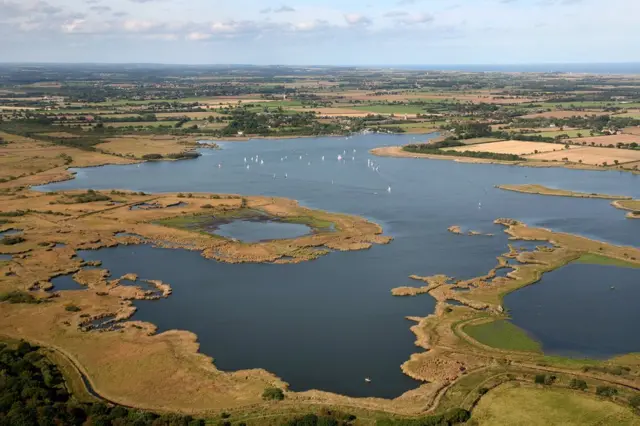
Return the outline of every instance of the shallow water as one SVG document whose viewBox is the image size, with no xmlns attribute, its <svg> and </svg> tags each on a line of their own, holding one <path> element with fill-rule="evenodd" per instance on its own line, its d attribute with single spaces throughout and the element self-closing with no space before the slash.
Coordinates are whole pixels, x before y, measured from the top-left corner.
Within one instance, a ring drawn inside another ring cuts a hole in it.
<svg viewBox="0 0 640 426">
<path fill-rule="evenodd" d="M 22 230 L 16 229 L 11 229 L 4 231 L 0 232 L 0 239 L 6 236 L 10 236 L 17 235 L 22 233 Z"/>
<path fill-rule="evenodd" d="M 403 318 L 408 315 L 424 315 L 434 309 L 432 298 L 395 298 L 390 295 L 390 288 L 394 283 L 410 285 L 406 273 L 398 277 L 395 269 L 387 268 L 383 250 L 328 255 L 316 261 L 292 265 L 252 264 L 235 265 L 220 263 L 203 258 L 196 252 L 155 248 L 147 245 L 117 247 L 79 253 L 86 260 L 100 259 L 115 277 L 134 271 L 143 279 L 161 278 L 172 285 L 173 293 L 169 298 L 158 301 L 137 301 L 135 318 L 157 324 L 160 332 L 174 328 L 190 330 L 198 334 L 202 352 L 215 356 L 215 364 L 224 371 L 260 367 L 279 374 L 294 390 L 323 389 L 359 396 L 372 395 L 394 397 L 418 385 L 398 368 L 414 350 L 415 337 L 408 328 L 413 324 Z M 373 384 L 364 384 L 364 377 L 372 377 Z"/>
<path fill-rule="evenodd" d="M 229 223 L 221 224 L 212 232 L 218 235 L 228 238 L 233 238 L 245 242 L 255 242 L 280 239 L 288 239 L 303 236 L 311 233 L 311 229 L 306 225 L 266 221 L 236 220 Z"/>
<path fill-rule="evenodd" d="M 533 337 L 541 342 L 545 353 L 574 357 L 608 358 L 612 356 L 632 352 L 640 352 L 640 335 L 636 327 L 640 320 L 640 310 L 637 303 L 640 298 L 640 269 L 588 264 L 570 264 L 562 268 L 545 274 L 539 283 L 526 287 L 506 296 L 505 303 L 512 317 L 512 322 L 528 331 Z"/>
<path fill-rule="evenodd" d="M 497 264 L 496 257 L 507 251 L 508 238 L 493 221 L 499 217 L 510 217 L 534 225 L 580 234 L 619 244 L 640 245 L 640 221 L 627 220 L 623 211 L 612 208 L 606 200 L 548 197 L 510 192 L 493 188 L 498 184 L 535 183 L 578 191 L 620 194 L 640 197 L 640 177 L 625 173 L 529 168 L 497 165 L 467 164 L 438 160 L 379 158 L 367 153 L 371 147 L 405 144 L 424 137 L 409 135 L 361 135 L 350 138 L 318 138 L 278 140 L 254 140 L 242 143 L 221 143 L 222 150 L 202 150 L 202 158 L 178 162 L 155 162 L 131 166 L 109 166 L 77 170 L 77 179 L 46 186 L 47 190 L 78 188 L 110 189 L 115 187 L 148 192 L 214 192 L 281 196 L 300 200 L 306 206 L 367 217 L 381 224 L 394 241 L 367 251 L 330 254 L 316 261 L 295 265 L 228 265 L 206 260 L 194 252 L 135 246 L 120 247 L 82 253 L 82 258 L 101 260 L 114 276 L 137 272 L 144 279 L 159 279 L 172 285 L 173 296 L 156 302 L 135 302 L 139 309 L 134 318 L 155 323 L 162 330 L 177 328 L 196 332 L 203 352 L 215 358 L 217 366 L 225 370 L 261 367 L 278 374 L 297 391 L 314 388 L 360 396 L 394 397 L 418 384 L 401 373 L 400 366 L 416 349 L 406 316 L 424 316 L 433 312 L 434 304 L 432 297 L 394 298 L 389 294 L 393 287 L 417 284 L 407 276 L 445 274 L 462 280 L 485 274 Z M 446 230 L 451 224 L 496 235 L 492 237 L 456 236 Z M 553 337 L 572 342 L 558 326 Z M 627 310 L 627 305 L 611 306 L 607 310 Z M 258 154 L 264 165 L 249 160 Z M 363 377 L 372 377 L 373 384 L 365 385 Z M 615 326 L 631 328 L 628 322 Z"/>
<path fill-rule="evenodd" d="M 12 260 L 12 255 L 10 255 L 0 254 L 0 261 L 8 261 Z"/>
<path fill-rule="evenodd" d="M 75 274 L 71 273 L 73 274 L 64 275 L 56 277 L 51 280 L 53 287 L 52 291 L 78 290 L 83 290 L 87 288 L 81 285 L 71 277 Z"/>
</svg>

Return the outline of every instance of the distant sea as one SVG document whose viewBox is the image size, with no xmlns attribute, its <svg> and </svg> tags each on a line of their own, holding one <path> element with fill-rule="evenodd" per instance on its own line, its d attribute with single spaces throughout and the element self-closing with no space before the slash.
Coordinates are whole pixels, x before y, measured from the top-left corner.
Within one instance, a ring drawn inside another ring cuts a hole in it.
<svg viewBox="0 0 640 426">
<path fill-rule="evenodd" d="M 417 70 L 452 71 L 485 72 L 551 72 L 574 73 L 611 74 L 640 74 L 640 63 L 570 63 L 566 64 L 556 63 L 548 63 L 546 64 L 506 64 L 500 65 L 496 64 L 492 65 L 427 65 L 387 65 L 386 68 Z"/>
</svg>

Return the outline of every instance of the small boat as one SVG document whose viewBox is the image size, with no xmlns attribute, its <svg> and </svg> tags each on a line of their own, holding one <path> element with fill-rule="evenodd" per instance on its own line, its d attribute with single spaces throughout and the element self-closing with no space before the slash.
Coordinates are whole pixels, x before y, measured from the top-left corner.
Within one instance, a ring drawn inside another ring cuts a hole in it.
<svg viewBox="0 0 640 426">
<path fill-rule="evenodd" d="M 364 379 L 366 383 L 371 383 L 371 379 L 370 378 L 366 378 Z"/>
</svg>

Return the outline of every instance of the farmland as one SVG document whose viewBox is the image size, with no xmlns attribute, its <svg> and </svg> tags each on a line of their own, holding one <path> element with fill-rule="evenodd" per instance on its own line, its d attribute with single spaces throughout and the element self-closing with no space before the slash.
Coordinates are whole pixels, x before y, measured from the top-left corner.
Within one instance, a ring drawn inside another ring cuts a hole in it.
<svg viewBox="0 0 640 426">
<path fill-rule="evenodd" d="M 640 161 L 640 151 L 614 149 L 597 147 L 578 147 L 567 150 L 560 150 L 548 152 L 544 152 L 537 154 L 527 156 L 527 158 L 532 160 L 553 161 L 564 161 L 594 165 L 630 164 Z"/>
<path fill-rule="evenodd" d="M 451 148 L 451 151 L 463 152 L 467 151 L 486 152 L 501 154 L 528 155 L 538 152 L 544 153 L 547 152 L 565 151 L 563 145 L 539 142 L 513 141 L 503 141 L 499 142 L 492 142 L 469 145 L 461 147 Z"/>
</svg>

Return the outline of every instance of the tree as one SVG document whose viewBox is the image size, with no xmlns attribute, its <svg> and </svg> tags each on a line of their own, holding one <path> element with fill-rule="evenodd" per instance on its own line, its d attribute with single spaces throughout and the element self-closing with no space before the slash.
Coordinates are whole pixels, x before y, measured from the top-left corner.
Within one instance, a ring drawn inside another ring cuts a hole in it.
<svg viewBox="0 0 640 426">
<path fill-rule="evenodd" d="M 262 398 L 265 400 L 284 400 L 285 397 L 283 392 L 282 389 L 276 388 L 266 388 L 262 394 Z"/>
<path fill-rule="evenodd" d="M 581 391 L 587 390 L 588 387 L 586 382 L 584 380 L 578 379 L 572 379 L 569 384 L 570 389 L 583 390 Z"/>
<path fill-rule="evenodd" d="M 618 393 L 617 389 L 609 386 L 603 386 L 598 386 L 596 389 L 596 394 L 600 396 L 607 397 L 611 397 L 617 395 Z"/>
</svg>

